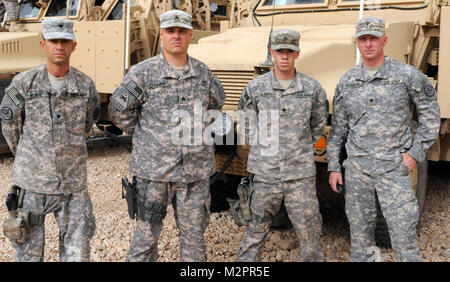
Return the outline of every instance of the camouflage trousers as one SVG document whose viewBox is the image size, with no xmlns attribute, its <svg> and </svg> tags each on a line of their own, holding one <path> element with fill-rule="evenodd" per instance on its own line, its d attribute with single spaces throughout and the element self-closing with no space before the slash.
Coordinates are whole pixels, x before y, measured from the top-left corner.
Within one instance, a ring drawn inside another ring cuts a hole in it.
<svg viewBox="0 0 450 282">
<path fill-rule="evenodd" d="M 395 170 L 379 175 L 369 175 L 356 168 L 356 164 L 346 161 L 344 165 L 346 169 L 345 174 L 345 207 L 348 220 L 350 225 L 351 241 L 350 261 L 373 261 L 371 249 L 375 246 L 375 238 L 376 218 L 377 214 L 375 192 L 379 201 L 382 212 L 386 220 L 396 261 L 404 262 L 411 261 L 421 261 L 421 257 L 417 242 L 416 229 L 419 220 L 418 203 L 417 199 L 411 186 L 410 178 L 406 165 L 403 163 Z"/>
<path fill-rule="evenodd" d="M 180 261 L 187 262 L 201 262 L 206 261 L 206 250 L 204 238 L 204 233 L 209 224 L 210 212 L 209 214 L 210 200 L 209 179 L 199 181 L 191 183 L 156 182 L 143 179 L 137 177 L 137 189 L 147 189 L 146 195 L 148 204 L 151 205 L 156 202 L 165 210 L 170 201 L 172 204 L 176 223 L 179 230 L 179 243 Z M 158 240 L 162 230 L 163 222 L 151 222 L 142 220 L 138 217 L 135 231 L 128 256 L 125 261 L 137 262 L 150 261 L 156 261 L 158 257 Z"/>
<path fill-rule="evenodd" d="M 320 243 L 320 238 L 322 226 L 322 218 L 320 213 L 316 194 L 315 177 L 301 179 L 283 182 L 272 183 L 258 182 L 258 176 L 255 176 L 253 182 L 254 191 L 251 197 L 251 210 L 252 218 L 247 228 L 237 254 L 237 261 L 248 262 L 261 261 L 261 254 L 273 217 L 280 209 L 283 198 L 287 212 L 299 239 L 301 261 L 324 261 L 324 257 Z"/>
<path fill-rule="evenodd" d="M 17 20 L 19 17 L 20 7 L 17 0 L 2 0 L 4 6 L 6 10 L 7 16 L 7 20 Z M 0 19 L 3 20 L 3 17 Z"/>
<path fill-rule="evenodd" d="M 22 208 L 32 213 L 37 214 L 46 215 L 53 212 L 57 224 L 59 228 L 59 259 L 64 262 L 75 261 L 90 261 L 90 241 L 94 234 L 96 225 L 93 213 L 92 203 L 87 189 L 85 189 L 66 196 L 62 195 L 48 195 L 35 193 L 30 191 L 26 191 L 23 202 Z M 26 242 L 22 244 L 12 243 L 15 253 L 14 260 L 22 262 L 27 261 L 43 261 L 44 257 L 45 231 L 45 225 L 43 222 L 42 226 L 37 225 L 32 227 L 30 232 L 28 233 Z"/>
</svg>

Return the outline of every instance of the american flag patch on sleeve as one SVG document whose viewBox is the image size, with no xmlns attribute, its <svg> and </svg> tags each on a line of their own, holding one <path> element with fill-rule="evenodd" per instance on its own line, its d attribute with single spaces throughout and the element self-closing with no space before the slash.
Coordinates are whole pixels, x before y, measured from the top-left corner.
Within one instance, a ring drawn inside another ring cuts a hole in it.
<svg viewBox="0 0 450 282">
<path fill-rule="evenodd" d="M 16 106 L 21 106 L 24 102 L 25 101 L 23 97 L 18 91 L 16 88 L 13 87 L 6 91 L 6 94 L 9 96 Z"/>
</svg>

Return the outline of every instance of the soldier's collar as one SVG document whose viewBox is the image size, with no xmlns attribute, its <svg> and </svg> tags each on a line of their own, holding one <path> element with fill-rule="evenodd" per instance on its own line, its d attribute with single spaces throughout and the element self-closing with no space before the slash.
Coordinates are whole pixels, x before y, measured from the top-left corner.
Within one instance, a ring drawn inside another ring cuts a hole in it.
<svg viewBox="0 0 450 282">
<path fill-rule="evenodd" d="M 272 70 L 271 73 L 271 84 L 273 89 L 285 90 L 286 91 L 282 94 L 290 94 L 304 90 L 301 81 L 300 73 L 295 70 L 295 73 L 293 81 L 290 86 L 286 89 L 282 88 L 277 78 L 275 77 L 274 70 Z"/>
<path fill-rule="evenodd" d="M 37 81 L 41 81 L 46 85 L 43 85 L 41 86 L 43 90 L 44 90 L 48 93 L 52 93 L 53 91 L 52 87 L 51 86 L 46 67 L 46 64 L 44 63 L 38 67 L 39 71 L 36 73 L 36 77 Z"/>
<path fill-rule="evenodd" d="M 274 70 L 273 70 L 269 73 L 271 74 L 270 77 L 270 83 L 273 89 L 277 89 L 284 90 L 280 84 L 274 73 Z"/>
<path fill-rule="evenodd" d="M 387 73 L 389 68 L 390 62 L 390 58 L 386 56 L 385 56 L 382 64 L 379 68 L 377 72 L 373 77 L 369 76 L 367 72 L 366 72 L 362 61 L 360 62 L 358 66 L 358 70 L 355 76 L 356 79 L 359 80 L 364 81 L 368 81 L 372 80 L 376 78 L 380 78 L 385 79 L 389 78 L 388 73 Z"/>
<path fill-rule="evenodd" d="M 167 61 L 164 57 L 163 52 L 161 52 L 159 56 L 160 56 L 160 60 L 163 64 L 163 68 L 161 68 L 161 73 L 163 78 L 173 78 L 178 79 L 179 77 L 178 73 L 177 73 Z M 188 55 L 187 63 L 183 72 L 182 78 L 186 78 L 196 76 L 196 73 L 194 68 L 193 65 L 192 59 Z"/>
<path fill-rule="evenodd" d="M 69 72 L 67 73 L 66 84 L 59 92 L 61 91 L 65 91 L 69 93 L 77 93 L 79 92 L 76 79 L 74 79 L 74 69 L 73 67 L 69 67 Z M 46 81 L 47 83 L 46 87 L 48 92 L 53 92 L 53 88 L 51 86 L 50 81 L 48 77 L 46 66 L 46 64 L 40 65 L 42 73 L 44 79 L 41 81 Z"/>
<path fill-rule="evenodd" d="M 379 68 L 377 72 L 374 76 L 373 78 L 381 78 L 385 79 L 389 78 L 388 73 L 389 66 L 391 61 L 389 57 L 385 56 L 384 59 L 383 63 Z"/>
<path fill-rule="evenodd" d="M 74 70 L 71 66 L 67 75 L 67 92 L 70 93 L 78 93 L 79 90 L 78 89 L 76 80 L 74 78 Z"/>
</svg>

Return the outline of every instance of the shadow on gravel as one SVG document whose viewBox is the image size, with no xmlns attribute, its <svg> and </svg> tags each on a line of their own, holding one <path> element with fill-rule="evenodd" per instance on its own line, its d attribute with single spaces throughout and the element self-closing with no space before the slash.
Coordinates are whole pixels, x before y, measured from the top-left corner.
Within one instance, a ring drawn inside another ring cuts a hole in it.
<svg viewBox="0 0 450 282">
<path fill-rule="evenodd" d="M 429 161 L 428 164 L 429 164 L 428 168 L 429 182 L 431 182 L 435 180 L 446 182 L 448 189 L 448 185 L 450 185 L 450 162 L 444 161 L 434 162 L 436 161 Z"/>
</svg>

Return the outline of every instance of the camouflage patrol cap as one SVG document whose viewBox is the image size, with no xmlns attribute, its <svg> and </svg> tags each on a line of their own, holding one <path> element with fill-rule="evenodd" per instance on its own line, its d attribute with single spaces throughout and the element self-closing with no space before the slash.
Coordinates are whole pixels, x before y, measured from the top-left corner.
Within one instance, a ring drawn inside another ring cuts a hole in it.
<svg viewBox="0 0 450 282">
<path fill-rule="evenodd" d="M 292 50 L 299 51 L 299 45 L 300 33 L 296 31 L 292 30 L 284 29 L 280 29 L 282 30 L 273 31 L 271 35 L 271 47 L 273 50 L 288 49 Z"/>
<path fill-rule="evenodd" d="M 68 19 L 46 19 L 42 21 L 43 38 L 46 39 L 67 39 L 75 41 L 76 39 L 73 30 L 73 21 L 72 21 Z"/>
<path fill-rule="evenodd" d="M 357 38 L 363 35 L 372 35 L 378 37 L 382 37 L 385 32 L 385 22 L 383 19 L 379 18 L 361 18 L 356 25 L 356 31 L 355 38 Z"/>
<path fill-rule="evenodd" d="M 170 10 L 160 15 L 160 28 L 162 29 L 172 27 L 182 27 L 188 29 L 193 29 L 191 24 L 192 20 L 192 16 L 189 14 L 183 11 L 177 10 Z"/>
</svg>

